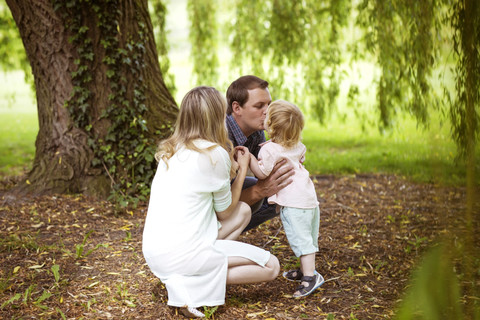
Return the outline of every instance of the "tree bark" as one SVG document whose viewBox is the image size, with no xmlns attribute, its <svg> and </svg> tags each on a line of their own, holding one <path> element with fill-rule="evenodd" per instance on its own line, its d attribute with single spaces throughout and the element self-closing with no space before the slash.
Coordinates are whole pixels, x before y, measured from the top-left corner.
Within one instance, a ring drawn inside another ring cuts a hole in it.
<svg viewBox="0 0 480 320">
<path fill-rule="evenodd" d="M 19 30 L 31 65 L 35 84 L 39 123 L 39 130 L 36 141 L 36 152 L 32 170 L 27 174 L 27 178 L 14 189 L 13 193 L 31 193 L 35 194 L 58 193 L 85 193 L 97 195 L 107 195 L 111 185 L 101 168 L 93 168 L 91 162 L 94 154 L 87 142 L 88 132 L 76 126 L 64 104 L 70 99 L 73 88 L 72 74 L 78 67 L 74 62 L 78 57 L 77 48 L 68 40 L 71 36 L 59 12 L 55 11 L 51 0 L 6 0 Z M 148 111 L 144 118 L 148 119 L 147 126 L 152 137 L 159 131 L 162 133 L 158 138 L 168 134 L 168 127 L 174 123 L 178 109 L 173 98 L 166 88 L 160 69 L 146 0 L 136 1 L 121 0 L 116 3 L 120 14 L 118 22 L 119 36 L 119 46 L 124 46 L 128 39 L 135 38 L 139 31 L 137 18 L 145 26 L 144 31 L 146 38 L 144 60 L 146 66 L 141 75 L 125 72 L 127 87 L 127 97 L 133 97 L 133 84 L 137 81 L 146 81 L 145 101 Z M 88 84 L 91 93 L 89 114 L 93 131 L 101 138 L 108 131 L 109 121 L 99 117 L 109 104 L 110 84 L 106 73 L 108 68 L 103 61 L 105 49 L 101 42 L 102 33 L 92 12 L 89 4 L 82 3 L 82 21 L 89 29 L 88 34 L 92 40 L 94 57 L 91 66 L 92 81 Z"/>
</svg>

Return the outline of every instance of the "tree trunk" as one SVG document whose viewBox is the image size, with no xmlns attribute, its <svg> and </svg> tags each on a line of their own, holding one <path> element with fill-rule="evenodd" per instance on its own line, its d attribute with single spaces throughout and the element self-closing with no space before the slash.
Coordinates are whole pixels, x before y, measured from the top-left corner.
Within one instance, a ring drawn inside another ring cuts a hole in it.
<svg viewBox="0 0 480 320">
<path fill-rule="evenodd" d="M 39 131 L 36 141 L 36 152 L 32 170 L 28 174 L 26 180 L 17 186 L 13 193 L 31 193 L 35 194 L 56 193 L 84 193 L 106 195 L 111 187 L 102 166 L 92 167 L 94 152 L 87 141 L 91 137 L 87 131 L 76 124 L 65 105 L 72 96 L 75 85 L 72 79 L 72 73 L 78 70 L 78 49 L 69 38 L 73 36 L 66 26 L 65 15 L 55 8 L 52 0 L 6 0 L 19 29 L 32 70 L 35 82 L 39 124 Z M 124 48 L 129 40 L 137 39 L 140 33 L 145 37 L 143 60 L 146 66 L 140 75 L 124 70 L 126 98 L 133 100 L 135 83 L 141 80 L 146 88 L 144 94 L 144 102 L 148 109 L 143 117 L 148 120 L 147 125 L 151 137 L 160 131 L 159 139 L 168 134 L 168 127 L 174 123 L 178 109 L 173 98 L 166 88 L 161 74 L 146 0 L 136 1 L 120 0 L 110 2 L 111 10 L 118 12 L 118 49 Z M 81 14 L 82 24 L 88 27 L 87 35 L 92 41 L 93 55 L 89 70 L 92 80 L 87 84 L 90 91 L 88 112 L 92 131 L 97 137 L 104 137 L 110 124 L 110 120 L 100 117 L 109 105 L 109 96 L 112 92 L 108 71 L 108 65 L 103 61 L 107 51 L 102 43 L 104 34 L 98 23 L 98 17 L 92 10 L 92 3 L 79 1 Z M 104 6 L 104 1 L 98 1 L 97 6 Z M 138 31 L 139 23 L 146 27 Z"/>
</svg>

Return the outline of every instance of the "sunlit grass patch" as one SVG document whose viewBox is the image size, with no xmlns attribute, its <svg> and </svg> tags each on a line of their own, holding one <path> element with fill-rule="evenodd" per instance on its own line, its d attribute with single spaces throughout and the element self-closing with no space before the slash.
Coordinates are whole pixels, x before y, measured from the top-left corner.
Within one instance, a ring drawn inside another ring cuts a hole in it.
<svg viewBox="0 0 480 320">
<path fill-rule="evenodd" d="M 38 130 L 38 121 L 37 112 L 31 89 L 25 82 L 23 72 L 19 71 L 14 72 L 0 73 L 0 81 L 2 85 L 0 88 L 0 175 L 19 175 L 31 168 L 35 152 L 35 141 Z"/>
<path fill-rule="evenodd" d="M 1 116 L 0 125 L 0 169 L 1 173 L 18 174 L 26 168 L 31 166 L 35 151 L 35 139 L 38 132 L 38 122 L 36 114 L 16 113 L 8 114 L 4 112 Z"/>
<path fill-rule="evenodd" d="M 402 125 L 390 132 L 382 133 L 374 127 L 362 132 L 360 126 L 334 121 L 321 125 L 311 120 L 307 122 L 303 137 L 304 143 L 307 147 L 307 157 L 305 165 L 312 175 L 323 174 L 391 173 L 411 178 L 415 181 L 422 182 L 448 184 L 460 184 L 465 182 L 465 167 L 461 162 L 456 161 L 456 146 L 450 139 L 448 135 L 448 129 L 432 126 L 426 129 L 417 128 L 414 119 L 402 120 Z"/>
<path fill-rule="evenodd" d="M 36 113 L 1 113 L 0 122 L 0 175 L 18 175 L 31 168 L 35 152 L 35 141 L 38 130 L 38 121 Z"/>
</svg>

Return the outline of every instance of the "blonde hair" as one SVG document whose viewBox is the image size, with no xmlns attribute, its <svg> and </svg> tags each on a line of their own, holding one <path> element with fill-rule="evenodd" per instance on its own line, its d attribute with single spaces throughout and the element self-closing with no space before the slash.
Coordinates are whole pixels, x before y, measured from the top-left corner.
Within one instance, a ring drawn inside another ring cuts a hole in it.
<svg viewBox="0 0 480 320">
<path fill-rule="evenodd" d="M 168 161 L 181 147 L 200 152 L 205 152 L 216 147 L 216 145 L 206 149 L 200 149 L 194 144 L 194 140 L 199 139 L 203 139 L 214 143 L 224 148 L 230 155 L 231 160 L 233 153 L 233 146 L 228 137 L 225 121 L 226 111 L 227 106 L 225 98 L 214 87 L 200 86 L 190 90 L 182 100 L 179 113 L 176 121 L 174 133 L 168 138 L 159 143 L 155 157 L 157 161 L 164 160 L 168 167 Z"/>
<path fill-rule="evenodd" d="M 300 109 L 295 105 L 287 101 L 281 100 L 276 100 L 270 104 L 267 110 L 267 115 L 266 130 L 269 136 L 272 141 L 281 145 L 286 148 L 291 148 L 298 144 L 301 140 L 301 133 L 304 127 L 304 118 Z"/>
</svg>

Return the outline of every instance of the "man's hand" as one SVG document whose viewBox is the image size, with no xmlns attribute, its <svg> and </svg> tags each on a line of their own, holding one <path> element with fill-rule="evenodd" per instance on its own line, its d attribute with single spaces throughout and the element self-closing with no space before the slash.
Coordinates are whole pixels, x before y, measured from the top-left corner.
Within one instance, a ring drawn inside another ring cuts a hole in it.
<svg viewBox="0 0 480 320">
<path fill-rule="evenodd" d="M 269 197 L 277 193 L 292 182 L 291 178 L 294 174 L 293 166 L 287 163 L 286 159 L 282 159 L 282 160 L 276 163 L 272 171 L 269 176 L 265 179 L 259 180 L 255 186 L 259 189 L 256 191 L 260 194 L 261 198 Z"/>
</svg>

